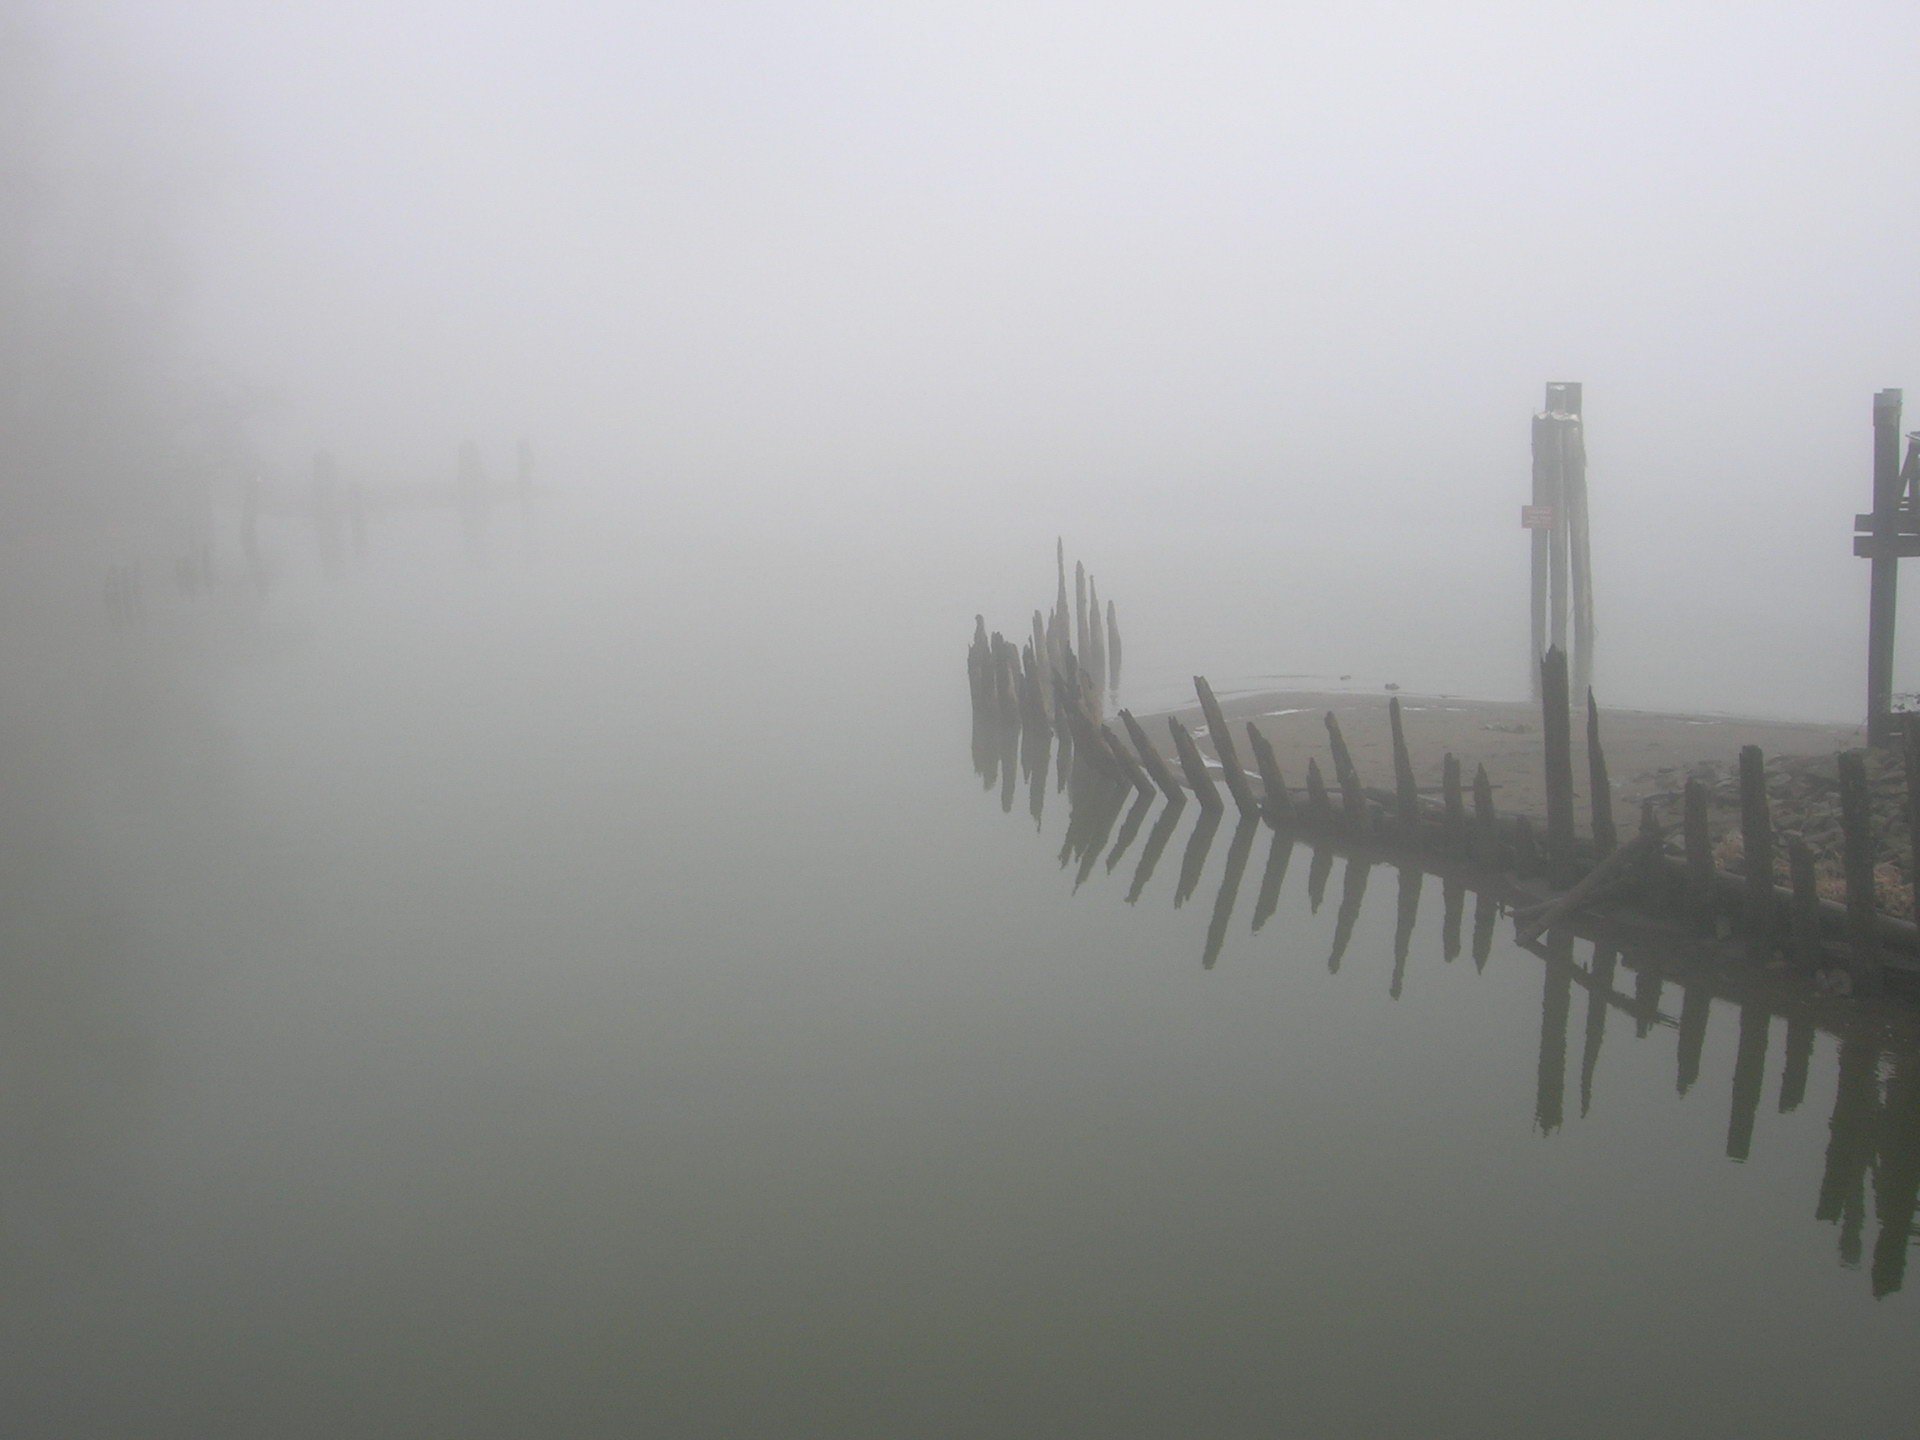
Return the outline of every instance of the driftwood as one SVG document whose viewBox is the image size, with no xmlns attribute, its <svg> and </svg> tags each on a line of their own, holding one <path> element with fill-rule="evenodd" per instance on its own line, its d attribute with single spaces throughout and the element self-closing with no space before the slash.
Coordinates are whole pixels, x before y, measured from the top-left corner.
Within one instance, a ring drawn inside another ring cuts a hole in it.
<svg viewBox="0 0 1920 1440">
<path fill-rule="evenodd" d="M 1657 851 L 1661 836 L 1656 832 L 1642 833 L 1626 845 L 1613 851 L 1567 892 L 1553 899 L 1515 912 L 1516 932 L 1522 941 L 1531 941 L 1575 911 L 1629 879 L 1641 860 Z"/>
</svg>

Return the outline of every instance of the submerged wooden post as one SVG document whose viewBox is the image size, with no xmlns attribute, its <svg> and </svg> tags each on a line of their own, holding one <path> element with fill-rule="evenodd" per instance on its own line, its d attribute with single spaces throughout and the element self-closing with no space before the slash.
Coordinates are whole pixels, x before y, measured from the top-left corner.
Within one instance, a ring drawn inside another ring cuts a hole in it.
<svg viewBox="0 0 1920 1440">
<path fill-rule="evenodd" d="M 1548 650 L 1541 664 L 1542 703 L 1547 815 L 1547 851 L 1554 864 L 1564 864 L 1571 858 L 1574 842 L 1574 809 L 1567 660 L 1565 652 L 1556 644 Z"/>
<path fill-rule="evenodd" d="M 1701 916 L 1709 915 L 1714 907 L 1715 885 L 1715 867 L 1712 855 L 1708 816 L 1708 797 L 1705 785 L 1695 777 L 1685 781 L 1683 800 L 1683 828 L 1689 901 Z"/>
<path fill-rule="evenodd" d="M 1399 698 L 1395 696 L 1390 700 L 1389 714 L 1395 771 L 1397 820 L 1404 826 L 1411 827 L 1417 822 L 1419 810 L 1418 791 L 1409 750 L 1405 737 L 1402 710 Z"/>
<path fill-rule="evenodd" d="M 1191 735 L 1178 719 L 1169 717 L 1169 723 L 1176 748 L 1186 780 L 1203 810 L 1212 813 L 1223 810 L 1223 802 Z"/>
<path fill-rule="evenodd" d="M 1462 773 L 1458 757 L 1450 752 L 1443 757 L 1443 831 L 1447 848 L 1456 853 L 1464 852 L 1467 845 L 1467 821 L 1462 784 Z"/>
<path fill-rule="evenodd" d="M 1293 827 L 1296 818 L 1294 806 L 1278 766 L 1277 759 L 1271 745 L 1256 725 L 1249 721 L 1246 726 L 1250 746 L 1254 752 L 1264 791 L 1263 812 L 1269 824 L 1277 830 Z"/>
<path fill-rule="evenodd" d="M 1152 745 L 1145 731 L 1129 710 L 1122 709 L 1118 714 L 1138 753 L 1141 764 L 1157 786 L 1172 800 L 1184 800 L 1184 795 L 1170 768 Z"/>
<path fill-rule="evenodd" d="M 1210 685 L 1203 676 L 1195 675 L 1193 680 L 1208 726 L 1214 749 L 1222 765 L 1225 783 L 1241 813 L 1258 813 L 1260 806 L 1241 767 L 1231 731 Z"/>
<path fill-rule="evenodd" d="M 1365 828 L 1365 806 L 1364 791 L 1336 716 L 1329 710 L 1325 716 L 1325 724 L 1329 734 L 1336 774 L 1342 795 L 1342 814 L 1344 822 L 1353 833 L 1363 833 Z"/>
<path fill-rule="evenodd" d="M 1838 756 L 1846 894 L 1847 926 L 1851 942 L 1850 976 L 1855 994 L 1878 994 L 1880 987 L 1874 861 L 1869 794 L 1862 752 L 1853 749 Z"/>
<path fill-rule="evenodd" d="M 1739 773 L 1745 894 L 1743 920 L 1750 933 L 1763 939 L 1775 929 L 1776 915 L 1774 891 L 1774 845 L 1770 808 L 1766 793 L 1763 755 L 1758 745 L 1743 746 L 1739 759 Z"/>
<path fill-rule="evenodd" d="M 1612 790 L 1607 765 L 1600 738 L 1598 708 L 1592 689 L 1586 689 L 1587 705 L 1587 737 L 1593 841 L 1596 855 L 1603 858 L 1617 846 Z"/>
</svg>

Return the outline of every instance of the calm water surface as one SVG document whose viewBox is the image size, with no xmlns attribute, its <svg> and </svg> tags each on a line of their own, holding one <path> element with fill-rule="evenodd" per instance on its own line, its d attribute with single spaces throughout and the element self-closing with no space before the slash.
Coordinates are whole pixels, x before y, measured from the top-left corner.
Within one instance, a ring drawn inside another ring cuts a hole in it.
<svg viewBox="0 0 1920 1440">
<path fill-rule="evenodd" d="M 95 685 L 71 745 L 88 801 L 11 891 L 5 1043 L 7 1429 L 32 1436 L 630 1436 L 1895 1435 L 1911 1430 L 1920 1279 L 1903 1284 L 1920 1157 L 1920 1068 L 1913 1056 L 1714 1000 L 1570 938 L 1543 959 L 1440 883 L 1179 816 L 1093 812 L 971 734 L 961 657 L 976 598 L 956 578 L 866 554 L 779 557 L 771 550 L 716 563 L 380 567 L 332 586 L 289 583 L 182 683 L 158 621 Z"/>
</svg>

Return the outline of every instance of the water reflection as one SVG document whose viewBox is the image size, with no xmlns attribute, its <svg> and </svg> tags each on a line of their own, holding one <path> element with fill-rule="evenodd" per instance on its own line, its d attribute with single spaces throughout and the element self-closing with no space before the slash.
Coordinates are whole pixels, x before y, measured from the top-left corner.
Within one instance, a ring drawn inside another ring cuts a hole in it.
<svg viewBox="0 0 1920 1440">
<path fill-rule="evenodd" d="M 1723 1154 L 1738 1164 L 1755 1153 L 1770 1050 L 1781 1035 L 1778 1113 L 1793 1113 L 1807 1100 L 1823 1029 L 1831 1038 L 1833 1102 L 1825 1154 L 1810 1208 L 1815 1219 L 1834 1225 L 1840 1264 L 1866 1270 L 1872 1295 L 1880 1298 L 1902 1290 L 1920 1195 L 1920 1051 L 1906 1038 L 1866 1030 L 1845 1010 L 1818 1010 L 1778 997 L 1763 984 L 1689 958 L 1689 952 L 1587 931 L 1574 922 L 1518 948 L 1538 957 L 1541 986 L 1531 1124 L 1543 1139 L 1562 1133 L 1568 1123 L 1568 1053 L 1576 989 L 1583 991 L 1577 1093 L 1579 1118 L 1592 1114 L 1613 1011 L 1630 1019 L 1636 1041 L 1673 1035 L 1675 1088 L 1683 1098 L 1699 1087 L 1715 1010 L 1734 1028 Z M 1046 734 L 1030 747 L 991 720 L 974 730 L 973 759 L 987 791 L 999 786 L 1006 809 L 1017 764 L 1029 787 L 1029 814 L 1042 822 L 1050 748 L 1068 805 L 1058 863 L 1073 868 L 1075 892 L 1140 847 L 1123 899 L 1137 904 L 1188 814 L 1193 813 L 1172 894 L 1178 909 L 1200 891 L 1222 814 L 1140 793 L 1076 762 L 1069 745 Z M 1329 973 L 1338 973 L 1362 920 L 1370 873 L 1385 858 L 1318 839 L 1312 842 L 1304 909 L 1317 916 L 1338 861 L 1344 861 L 1328 959 Z M 1445 963 L 1461 954 L 1469 892 L 1473 895 L 1470 949 L 1476 973 L 1486 968 L 1504 901 L 1465 873 L 1443 873 L 1438 947 Z M 1260 824 L 1257 816 L 1239 816 L 1229 844 L 1200 946 L 1202 967 L 1212 971 L 1226 948 Z M 1419 915 L 1427 869 L 1397 859 L 1390 996 L 1400 1000 L 1418 960 Z M 1247 934 L 1258 934 L 1279 910 L 1297 838 L 1272 831 Z M 1677 1014 L 1661 1010 L 1669 979 L 1678 987 Z"/>
</svg>

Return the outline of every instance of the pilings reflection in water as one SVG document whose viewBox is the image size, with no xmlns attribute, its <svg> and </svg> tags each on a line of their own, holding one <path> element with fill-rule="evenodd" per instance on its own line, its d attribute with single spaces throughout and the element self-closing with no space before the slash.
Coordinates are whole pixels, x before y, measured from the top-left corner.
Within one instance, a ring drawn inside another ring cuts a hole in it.
<svg viewBox="0 0 1920 1440">
<path fill-rule="evenodd" d="M 1814 1218 L 1835 1226 L 1839 1261 L 1865 1270 L 1876 1298 L 1902 1290 L 1920 1195 L 1920 1051 L 1912 1043 L 1834 1022 L 1833 1012 L 1809 1013 L 1761 988 L 1742 994 L 1734 977 L 1695 964 L 1681 951 L 1623 943 L 1604 934 L 1584 939 L 1578 925 L 1553 928 L 1535 942 L 1515 945 L 1540 959 L 1542 985 L 1533 1118 L 1536 1133 L 1550 1138 L 1567 1125 L 1568 1053 L 1576 989 L 1582 992 L 1577 1114 L 1584 1119 L 1593 1109 L 1602 1052 L 1616 1011 L 1631 1023 L 1636 1040 L 1673 1032 L 1675 1091 L 1685 1097 L 1700 1082 L 1715 999 L 1731 1009 L 1734 1032 L 1724 1154 L 1743 1163 L 1754 1150 L 1776 1018 L 1784 1028 L 1777 1111 L 1789 1114 L 1805 1103 L 1821 1028 L 1834 1034 L 1834 1095 L 1822 1170 L 1810 1207 Z M 1020 782 L 1027 788 L 1029 818 L 1044 831 L 1050 769 L 1067 808 L 1058 865 L 1072 871 L 1075 893 L 1098 875 L 1115 876 L 1124 857 L 1138 851 L 1122 896 L 1132 906 L 1144 896 L 1184 819 L 1193 815 L 1172 889 L 1172 905 L 1182 907 L 1199 894 L 1224 812 L 1133 790 L 1076 761 L 1071 744 L 1041 728 L 1002 725 L 992 716 L 976 719 L 972 748 L 976 773 L 1009 814 Z M 1318 915 L 1336 866 L 1342 871 L 1327 968 L 1337 973 L 1351 945 L 1374 866 L 1390 862 L 1397 873 L 1389 996 L 1397 1002 L 1406 992 L 1427 871 L 1424 867 L 1272 830 L 1247 933 L 1258 934 L 1280 909 L 1297 844 L 1311 846 L 1304 896 L 1309 914 Z M 1505 904 L 1467 874 L 1441 874 L 1440 950 L 1444 964 L 1459 957 L 1472 895 L 1469 949 L 1476 971 L 1484 971 Z M 1261 826 L 1258 816 L 1238 815 L 1200 943 L 1200 964 L 1212 971 L 1223 953 Z M 1679 990 L 1672 1012 L 1663 1009 L 1669 978 Z"/>
</svg>

